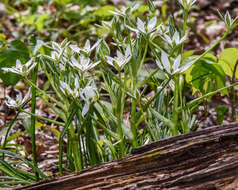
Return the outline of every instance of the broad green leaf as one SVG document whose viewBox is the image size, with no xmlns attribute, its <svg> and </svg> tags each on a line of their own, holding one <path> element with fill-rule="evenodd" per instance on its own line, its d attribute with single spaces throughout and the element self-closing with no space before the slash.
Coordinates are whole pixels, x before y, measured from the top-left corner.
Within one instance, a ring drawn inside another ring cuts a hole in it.
<svg viewBox="0 0 238 190">
<path fill-rule="evenodd" d="M 36 21 L 35 24 L 37 30 L 40 31 L 43 29 L 44 25 L 46 19 L 50 17 L 49 16 L 48 14 L 43 14 L 39 16 Z"/>
<path fill-rule="evenodd" d="M 82 27 L 87 27 L 89 23 L 90 24 L 92 22 L 96 21 L 96 18 L 94 17 L 87 17 L 84 19 L 80 20 L 80 25 L 84 26 Z"/>
<path fill-rule="evenodd" d="M 149 11 L 149 6 L 147 5 L 141 5 L 138 9 L 137 8 L 133 14 L 133 18 L 134 17 L 140 16 Z"/>
<path fill-rule="evenodd" d="M 113 12 L 112 14 L 110 11 L 115 11 L 115 7 L 111 5 L 105 5 L 107 6 L 103 6 L 97 9 L 94 13 L 94 15 L 100 17 L 104 17 L 113 16 Z"/>
<path fill-rule="evenodd" d="M 193 94 L 197 92 L 200 92 L 201 94 L 205 94 L 219 88 L 221 88 L 225 86 L 225 74 L 223 70 L 219 64 L 217 64 L 217 59 L 214 55 L 208 54 L 203 58 L 203 59 L 198 62 L 197 62 L 186 71 L 186 78 L 185 76 L 186 82 L 191 84 L 193 89 Z M 223 93 L 227 94 L 227 91 L 223 92 Z"/>
<path fill-rule="evenodd" d="M 23 23 L 26 24 L 33 25 L 36 19 L 36 15 L 35 14 L 33 15 L 29 15 L 25 17 L 24 16 Z"/>
<path fill-rule="evenodd" d="M 54 0 L 54 2 L 55 2 L 63 6 L 64 6 L 72 1 L 70 0 Z"/>
<path fill-rule="evenodd" d="M 27 48 L 24 44 L 24 43 L 19 40 L 14 40 L 8 44 L 10 48 L 4 49 L 1 51 L 0 52 L 0 77 L 5 85 L 14 85 L 19 81 L 20 77 L 19 75 L 12 73 L 6 73 L 2 71 L 2 68 L 5 67 L 10 67 L 15 66 L 17 58 L 18 59 L 23 63 L 25 63 L 30 59 L 29 57 L 29 53 Z"/>
<path fill-rule="evenodd" d="M 238 60 L 238 49 L 236 48 L 228 48 L 224 50 L 223 50 L 220 55 L 219 62 L 219 66 L 220 64 L 223 69 L 226 75 L 231 76 L 229 77 L 233 77 L 233 73 L 235 68 L 235 66 Z M 235 78 L 238 78 L 238 69 L 236 69 L 235 76 Z"/>
</svg>

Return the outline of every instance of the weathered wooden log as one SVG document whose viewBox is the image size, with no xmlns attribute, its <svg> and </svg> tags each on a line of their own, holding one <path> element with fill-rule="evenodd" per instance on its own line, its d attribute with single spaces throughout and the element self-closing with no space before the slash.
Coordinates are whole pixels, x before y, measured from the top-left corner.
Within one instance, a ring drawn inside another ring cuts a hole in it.
<svg viewBox="0 0 238 190">
<path fill-rule="evenodd" d="M 20 188 L 26 190 L 43 190 L 96 189 L 158 189 L 173 190 L 177 189 L 186 190 L 238 190 L 238 124 L 233 124 L 208 128 L 203 130 L 184 135 L 173 137 L 146 145 L 142 147 L 134 149 L 130 155 L 122 159 L 87 169 L 75 174 L 70 175 Z"/>
</svg>

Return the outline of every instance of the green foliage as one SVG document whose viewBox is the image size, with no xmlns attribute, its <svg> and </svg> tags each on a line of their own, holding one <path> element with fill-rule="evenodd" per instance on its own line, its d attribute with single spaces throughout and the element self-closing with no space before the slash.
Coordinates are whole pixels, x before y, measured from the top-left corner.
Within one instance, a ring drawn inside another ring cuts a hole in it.
<svg viewBox="0 0 238 190">
<path fill-rule="evenodd" d="M 224 119 L 224 115 L 228 113 L 229 109 L 227 106 L 223 105 L 218 105 L 220 106 L 216 106 L 215 110 L 216 108 L 217 117 L 217 121 L 220 126 L 222 124 Z"/>
<path fill-rule="evenodd" d="M 219 59 L 219 63 L 223 69 L 226 75 L 233 77 L 233 73 L 235 72 L 235 78 L 238 78 L 238 70 L 235 71 L 235 68 L 238 63 L 238 49 L 236 48 L 228 48 L 224 50 L 223 50 L 220 55 Z"/>
<path fill-rule="evenodd" d="M 29 59 L 29 54 L 28 49 L 25 45 L 24 43 L 19 40 L 15 40 L 6 45 L 8 47 L 0 51 L 0 77 L 5 85 L 14 85 L 19 81 L 20 77 L 20 76 L 14 73 L 4 73 L 1 69 L 1 68 L 6 67 L 11 67 L 16 65 L 16 60 L 18 59 L 23 63 L 27 62 Z"/>
<path fill-rule="evenodd" d="M 50 17 L 48 14 L 43 14 L 39 15 L 35 14 L 33 15 L 29 15 L 25 17 L 27 18 L 24 18 L 23 23 L 30 25 L 33 25 L 39 32 L 42 31 L 43 28 L 46 20 Z"/>
<path fill-rule="evenodd" d="M 111 5 L 104 5 L 106 6 L 102 6 L 95 11 L 94 12 L 93 14 L 98 17 L 104 18 L 109 16 L 113 16 L 113 13 L 109 12 L 111 11 L 115 11 L 115 7 Z"/>
<path fill-rule="evenodd" d="M 225 78 L 225 74 L 223 70 L 220 65 L 217 64 L 218 60 L 214 55 L 208 54 L 204 57 L 204 58 L 197 62 L 192 66 L 190 68 L 186 73 L 186 81 L 192 85 L 193 90 L 193 94 L 197 92 L 197 91 L 203 93 L 201 94 L 205 94 L 214 90 L 218 88 L 221 88 L 225 86 L 225 82 L 226 82 Z M 223 93 L 227 93 L 227 91 Z"/>
<path fill-rule="evenodd" d="M 72 1 L 73 0 L 55 0 L 53 1 L 59 4 L 64 6 Z"/>
<path fill-rule="evenodd" d="M 156 9 L 152 1 L 150 0 L 148 0 L 148 5 L 151 12 L 153 13 L 157 10 Z"/>
</svg>

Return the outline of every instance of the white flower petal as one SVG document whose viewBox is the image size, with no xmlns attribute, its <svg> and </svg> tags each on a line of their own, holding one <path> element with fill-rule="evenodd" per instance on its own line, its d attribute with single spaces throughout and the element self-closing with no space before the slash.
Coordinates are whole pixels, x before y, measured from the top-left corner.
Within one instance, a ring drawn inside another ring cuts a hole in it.
<svg viewBox="0 0 238 190">
<path fill-rule="evenodd" d="M 173 71 L 177 70 L 179 68 L 181 60 L 181 55 L 179 55 L 175 60 L 173 66 Z"/>
<path fill-rule="evenodd" d="M 171 74 L 171 66 L 169 61 L 168 56 L 163 50 L 161 56 L 161 61 L 163 65 L 163 66 L 167 72 Z"/>
<path fill-rule="evenodd" d="M 107 64 L 108 63 L 113 66 L 114 66 L 113 61 L 115 61 L 115 59 L 109 56 L 105 56 L 107 60 Z"/>
<path fill-rule="evenodd" d="M 84 49 L 89 51 L 90 49 L 90 41 L 88 40 L 87 39 L 84 47 Z"/>
<path fill-rule="evenodd" d="M 151 32 L 155 27 L 157 23 L 157 19 L 158 18 L 154 17 L 153 18 L 149 20 L 147 27 L 148 28 L 148 32 Z"/>
<path fill-rule="evenodd" d="M 173 42 L 171 38 L 166 34 L 164 34 L 164 37 L 169 44 L 172 45 L 173 45 Z"/>
<path fill-rule="evenodd" d="M 79 89 L 80 88 L 79 83 L 79 79 L 77 78 L 75 78 L 75 89 Z"/>
<path fill-rule="evenodd" d="M 24 103 L 30 98 L 31 94 L 31 87 L 30 87 L 27 92 L 25 96 L 22 101 L 22 105 Z"/>
<path fill-rule="evenodd" d="M 137 20 L 137 27 L 142 33 L 146 33 L 145 30 L 145 26 L 143 25 L 145 25 L 143 21 L 139 18 Z"/>
<path fill-rule="evenodd" d="M 180 44 L 186 40 L 186 36 L 185 34 L 181 40 L 180 38 L 179 44 Z"/>
<path fill-rule="evenodd" d="M 120 59 L 124 57 L 122 53 L 121 53 L 118 49 L 116 53 L 118 58 Z"/>
<path fill-rule="evenodd" d="M 61 48 L 59 44 L 53 41 L 52 40 L 52 45 L 53 49 L 58 50 L 62 49 Z"/>
<path fill-rule="evenodd" d="M 79 53 L 80 53 L 81 49 L 82 48 L 80 48 L 76 45 L 70 45 L 70 47 L 74 52 Z"/>
<path fill-rule="evenodd" d="M 5 103 L 8 107 L 16 107 L 16 101 L 8 96 L 6 96 L 6 100 L 7 99 Z"/>
<path fill-rule="evenodd" d="M 21 68 L 22 66 L 21 62 L 18 58 L 16 61 L 16 68 Z"/>
<path fill-rule="evenodd" d="M 93 68 L 101 62 L 102 61 L 98 61 L 90 65 L 90 68 Z"/>
<path fill-rule="evenodd" d="M 162 70 L 163 70 L 163 66 L 162 66 L 160 61 L 156 59 L 156 63 L 158 67 Z"/>
<path fill-rule="evenodd" d="M 12 72 L 11 69 L 12 68 L 3 67 L 2 70 L 6 72 Z"/>
<path fill-rule="evenodd" d="M 126 49 L 125 56 L 127 57 L 131 55 L 131 51 L 130 46 L 129 44 Z"/>
<path fill-rule="evenodd" d="M 81 67 L 77 60 L 72 56 L 70 59 L 70 62 L 69 62 L 72 67 L 76 67 L 80 69 Z"/>
<path fill-rule="evenodd" d="M 39 40 L 38 39 L 35 47 L 33 51 L 33 55 L 37 55 L 36 54 L 39 50 L 45 43 L 43 41 Z"/>
<path fill-rule="evenodd" d="M 71 88 L 70 89 L 69 85 L 64 82 L 60 81 L 60 85 L 61 89 L 65 94 L 66 96 L 67 94 L 67 92 L 71 94 L 73 94 L 73 92 Z"/>
<path fill-rule="evenodd" d="M 90 51 L 94 50 L 98 45 L 99 47 L 100 42 L 101 44 L 102 39 L 99 40 L 94 44 L 90 50 Z"/>
<path fill-rule="evenodd" d="M 138 32 L 140 31 L 130 26 L 125 24 L 125 28 L 126 27 L 132 31 L 136 33 L 140 33 Z"/>
<path fill-rule="evenodd" d="M 89 102 L 86 102 L 82 110 L 82 116 L 84 117 L 89 110 L 90 105 Z"/>
<path fill-rule="evenodd" d="M 183 72 L 190 68 L 196 61 L 195 59 L 194 61 L 192 61 L 184 66 L 182 68 L 181 66 L 180 72 Z"/>
<path fill-rule="evenodd" d="M 180 40 L 180 37 L 178 32 L 176 31 L 173 36 L 173 42 L 174 40 L 177 45 L 178 45 Z"/>
</svg>

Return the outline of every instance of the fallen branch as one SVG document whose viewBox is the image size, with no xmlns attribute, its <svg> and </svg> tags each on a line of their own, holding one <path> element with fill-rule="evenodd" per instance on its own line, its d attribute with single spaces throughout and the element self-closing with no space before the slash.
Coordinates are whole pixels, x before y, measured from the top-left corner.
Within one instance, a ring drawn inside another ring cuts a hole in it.
<svg viewBox="0 0 238 190">
<path fill-rule="evenodd" d="M 177 189 L 186 190 L 210 190 L 214 189 L 221 190 L 233 190 L 238 189 L 238 124 L 233 124 L 208 128 L 203 130 L 184 135 L 177 136 L 149 144 L 139 148 L 133 149 L 132 154 L 122 159 L 87 169 L 75 174 L 70 175 L 20 188 L 18 190 L 51 190 L 86 189 L 160 189 L 173 190 Z"/>
</svg>

